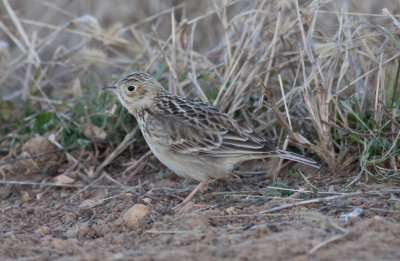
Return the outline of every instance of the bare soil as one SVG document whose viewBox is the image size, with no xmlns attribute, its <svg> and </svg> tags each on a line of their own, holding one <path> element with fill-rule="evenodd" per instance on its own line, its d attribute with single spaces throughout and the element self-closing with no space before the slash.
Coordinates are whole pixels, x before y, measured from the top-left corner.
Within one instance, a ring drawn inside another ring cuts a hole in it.
<svg viewBox="0 0 400 261">
<path fill-rule="evenodd" d="M 0 209 L 0 260 L 122 260 L 126 259 L 145 260 L 291 260 L 400 260 L 400 200 L 400 190 L 384 185 L 359 183 L 354 189 L 360 194 L 296 206 L 263 214 L 258 212 L 274 207 L 311 199 L 307 194 L 299 193 L 285 195 L 285 190 L 273 196 L 274 189 L 268 188 L 272 181 L 259 176 L 240 180 L 216 181 L 195 196 L 194 201 L 176 214 L 171 208 L 190 192 L 194 185 L 184 186 L 182 180 L 170 175 L 161 179 L 152 174 L 134 176 L 132 183 L 143 184 L 136 189 L 110 188 L 75 188 L 43 187 L 27 185 L 2 185 Z M 139 229 L 127 229 L 122 218 L 125 211 L 138 202 L 149 206 L 150 214 Z M 357 208 L 362 209 L 361 216 L 351 218 L 346 222 L 340 219 L 341 213 L 349 213 Z M 300 184 L 299 175 L 281 175 L 283 179 Z M 331 189 L 340 186 L 331 184 Z"/>
</svg>

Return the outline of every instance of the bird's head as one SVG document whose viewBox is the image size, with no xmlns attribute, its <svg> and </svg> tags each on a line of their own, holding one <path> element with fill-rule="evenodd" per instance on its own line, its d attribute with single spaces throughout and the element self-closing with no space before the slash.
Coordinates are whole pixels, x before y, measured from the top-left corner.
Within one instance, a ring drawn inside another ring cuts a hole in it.
<svg viewBox="0 0 400 261">
<path fill-rule="evenodd" d="M 131 113 L 136 116 L 137 112 L 142 109 L 153 105 L 155 99 L 160 93 L 165 91 L 159 83 L 159 82 L 152 77 L 148 74 L 143 72 L 134 72 L 129 74 L 122 76 L 118 82 L 114 86 L 104 87 L 103 90 L 110 90 L 114 92 L 117 96 L 122 105 Z"/>
</svg>

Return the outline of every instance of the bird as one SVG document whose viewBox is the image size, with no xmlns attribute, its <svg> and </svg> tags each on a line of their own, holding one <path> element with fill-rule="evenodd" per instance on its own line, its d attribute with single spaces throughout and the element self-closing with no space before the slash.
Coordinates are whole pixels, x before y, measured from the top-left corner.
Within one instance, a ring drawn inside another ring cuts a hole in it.
<svg viewBox="0 0 400 261">
<path fill-rule="evenodd" d="M 145 140 L 155 157 L 171 170 L 181 177 L 198 181 L 199 183 L 193 191 L 179 204 L 173 210 L 179 209 L 189 202 L 197 192 L 211 180 L 221 178 L 231 174 L 236 165 L 248 160 L 267 158 L 280 158 L 295 161 L 319 169 L 317 162 L 304 156 L 289 151 L 279 150 L 266 138 L 240 123 L 227 114 L 213 107 L 201 102 L 188 99 L 171 93 L 164 89 L 158 81 L 150 75 L 144 72 L 133 72 L 122 76 L 114 85 L 102 89 L 111 91 L 115 94 L 120 102 L 135 118 Z"/>
</svg>

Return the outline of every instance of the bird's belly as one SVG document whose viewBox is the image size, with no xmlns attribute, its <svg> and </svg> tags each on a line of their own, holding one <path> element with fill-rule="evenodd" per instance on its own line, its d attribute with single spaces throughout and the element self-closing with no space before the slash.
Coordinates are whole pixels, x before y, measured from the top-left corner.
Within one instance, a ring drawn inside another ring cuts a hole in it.
<svg viewBox="0 0 400 261">
<path fill-rule="evenodd" d="M 214 159 L 200 156 L 180 154 L 179 155 L 173 152 L 166 146 L 162 144 L 157 144 L 152 141 L 147 135 L 143 135 L 150 149 L 156 158 L 166 166 L 173 171 L 179 176 L 185 178 L 193 179 L 199 181 L 203 181 L 209 178 L 219 178 L 224 176 L 229 172 L 230 166 L 226 166 L 223 161 L 219 162 Z"/>
</svg>

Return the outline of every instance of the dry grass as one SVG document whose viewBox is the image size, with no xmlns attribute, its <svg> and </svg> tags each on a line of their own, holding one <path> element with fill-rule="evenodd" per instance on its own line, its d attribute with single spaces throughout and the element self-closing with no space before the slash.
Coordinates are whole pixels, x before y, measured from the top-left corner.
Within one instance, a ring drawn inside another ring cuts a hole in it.
<svg viewBox="0 0 400 261">
<path fill-rule="evenodd" d="M 362 6 L 355 1 L 295 1 L 287 0 L 265 1 L 213 0 L 205 2 L 153 1 L 142 2 L 120 1 L 118 5 L 105 1 L 34 1 L 30 2 L 2 0 L 0 12 L 0 87 L 0 151 L 3 163 L 0 170 L 5 178 L 11 170 L 7 160 L 21 157 L 22 146 L 29 138 L 39 135 L 50 137 L 50 141 L 63 152 L 57 163 L 65 166 L 56 173 L 65 173 L 77 180 L 88 181 L 103 174 L 105 168 L 123 154 L 130 160 L 124 167 L 128 169 L 132 164 L 141 170 L 153 171 L 157 168 L 149 163 L 144 142 L 133 130 L 136 125 L 130 116 L 109 96 L 99 91 L 100 87 L 113 82 L 121 73 L 136 70 L 144 70 L 154 75 L 172 92 L 214 105 L 265 135 L 280 146 L 287 144 L 307 149 L 304 153 L 328 166 L 332 175 L 348 171 L 348 186 L 362 178 L 396 182 L 400 181 L 400 91 L 398 86 L 400 46 L 397 33 L 400 24 L 399 3 L 394 1 L 375 2 L 366 0 Z M 48 171 L 49 166 L 34 166 L 38 170 Z M 86 135 L 88 127 L 93 135 Z"/>
</svg>

